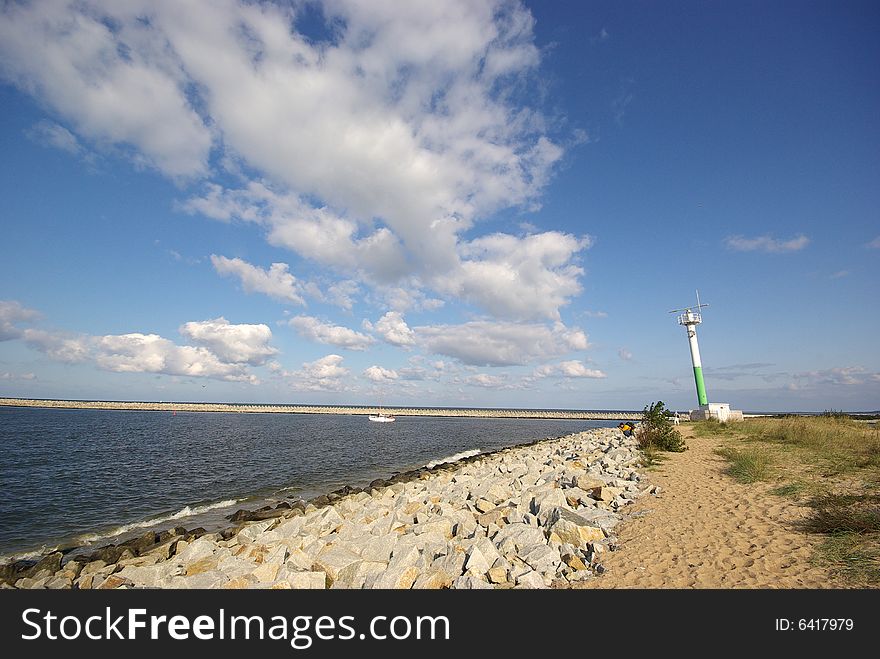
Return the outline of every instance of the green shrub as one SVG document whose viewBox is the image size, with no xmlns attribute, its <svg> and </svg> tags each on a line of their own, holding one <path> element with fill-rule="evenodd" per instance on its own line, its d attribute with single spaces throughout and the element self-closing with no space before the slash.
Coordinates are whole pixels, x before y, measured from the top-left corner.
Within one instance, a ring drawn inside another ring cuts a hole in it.
<svg viewBox="0 0 880 659">
<path fill-rule="evenodd" d="M 688 449 L 680 433 L 674 429 L 670 417 L 672 413 L 666 410 L 661 400 L 644 408 L 637 435 L 640 447 L 644 450 L 651 449 L 657 449 L 665 451 L 680 452 Z"/>
</svg>

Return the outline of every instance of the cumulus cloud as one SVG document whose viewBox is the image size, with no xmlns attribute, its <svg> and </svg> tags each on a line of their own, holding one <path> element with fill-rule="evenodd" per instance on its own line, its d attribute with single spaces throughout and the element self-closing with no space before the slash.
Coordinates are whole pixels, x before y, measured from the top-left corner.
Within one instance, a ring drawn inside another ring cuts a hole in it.
<svg viewBox="0 0 880 659">
<path fill-rule="evenodd" d="M 13 300 L 0 300 L 0 341 L 10 340 L 18 338 L 22 336 L 23 330 L 17 326 L 20 323 L 26 323 L 31 322 L 39 318 L 39 314 L 36 310 L 29 309 L 23 306 L 18 302 Z"/>
<path fill-rule="evenodd" d="M 569 328 L 559 322 L 550 327 L 542 324 L 528 324 L 486 321 L 473 321 L 464 324 L 415 327 L 418 342 L 429 352 L 446 355 L 469 365 L 482 366 L 495 366 L 518 365 L 554 357 L 575 350 L 586 350 L 589 346 L 586 334 L 578 328 Z"/>
<path fill-rule="evenodd" d="M 180 334 L 198 344 L 204 345 L 225 362 L 258 365 L 262 364 L 278 351 L 268 344 L 272 337 L 270 328 L 263 324 L 232 324 L 223 317 L 211 320 L 186 323 L 179 328 Z"/>
<path fill-rule="evenodd" d="M 406 323 L 401 313 L 396 311 L 389 311 L 378 320 L 375 324 L 369 327 L 381 336 L 384 341 L 392 345 L 403 347 L 408 347 L 415 344 L 415 334 Z"/>
<path fill-rule="evenodd" d="M 539 366 L 534 372 L 534 377 L 542 378 L 547 377 L 582 378 L 587 378 L 598 379 L 605 378 L 606 374 L 600 370 L 587 368 L 583 362 L 577 360 L 561 361 L 555 364 L 547 364 Z"/>
<path fill-rule="evenodd" d="M 501 318 L 558 318 L 558 309 L 579 293 L 582 272 L 572 259 L 585 246 L 584 239 L 551 232 L 524 237 L 497 235 L 468 242 L 461 237 L 481 219 L 507 207 L 534 209 L 564 149 L 548 134 L 551 123 L 533 103 L 528 84 L 538 84 L 539 49 L 535 46 L 534 17 L 519 0 L 416 0 L 400 3 L 327 0 L 321 3 L 281 3 L 223 0 L 211 3 L 209 11 L 197 4 L 147 0 L 85 0 L 65 3 L 6 3 L 0 22 L 0 75 L 51 108 L 70 130 L 53 127 L 51 139 L 71 150 L 79 139 L 127 153 L 138 163 L 154 167 L 168 176 L 200 179 L 204 190 L 183 204 L 183 209 L 225 221 L 255 222 L 270 242 L 371 285 L 421 287 L 462 298 Z M 221 188 L 216 163 L 235 163 L 236 172 L 253 174 L 237 188 Z M 517 277 L 521 295 L 513 295 L 504 282 Z M 295 303 L 299 290 L 285 297 Z M 314 24 L 308 35 L 299 26 Z"/>
<path fill-rule="evenodd" d="M 296 330 L 300 336 L 315 342 L 334 345 L 357 351 L 363 351 L 375 342 L 373 338 L 346 327 L 325 323 L 311 316 L 300 315 L 290 320 L 288 324 Z"/>
<path fill-rule="evenodd" d="M 631 360 L 633 356 L 631 352 L 624 348 L 620 348 L 618 351 L 618 355 L 622 360 L 627 361 Z"/>
<path fill-rule="evenodd" d="M 186 323 L 179 328 L 180 333 L 198 345 L 180 345 L 157 334 L 130 333 L 118 335 L 91 335 L 33 329 L 24 329 L 20 336 L 30 346 L 42 352 L 52 359 L 66 363 L 94 363 L 97 367 L 107 371 L 133 373 L 150 373 L 209 378 L 258 384 L 259 380 L 249 371 L 248 367 L 265 363 L 266 359 L 278 351 L 268 345 L 272 333 L 266 325 L 233 325 L 222 317 L 212 320 Z"/>
<path fill-rule="evenodd" d="M 781 240 L 773 238 L 769 236 L 763 236 L 752 238 L 748 238 L 738 235 L 726 237 L 725 242 L 728 248 L 738 251 L 759 251 L 771 253 L 780 253 L 796 251 L 803 249 L 809 244 L 810 240 L 805 235 L 800 235 L 788 240 Z"/>
<path fill-rule="evenodd" d="M 460 267 L 449 273 L 437 276 L 434 281 L 439 290 L 462 297 L 499 317 L 522 319 L 549 318 L 558 320 L 560 307 L 568 303 L 569 299 L 581 292 L 579 279 L 584 270 L 570 262 L 575 254 L 589 247 L 592 239 L 552 231 L 520 237 L 503 234 L 494 234 L 476 239 L 460 246 L 459 252 L 463 258 Z"/>
<path fill-rule="evenodd" d="M 382 383 L 397 380 L 399 377 L 398 371 L 392 369 L 388 369 L 375 365 L 373 365 L 364 370 L 364 376 L 373 382 Z"/>
<path fill-rule="evenodd" d="M 133 147 L 139 158 L 171 176 L 188 176 L 204 174 L 212 141 L 211 132 L 187 98 L 187 88 L 190 82 L 180 60 L 151 25 L 149 5 L 84 2 L 80 3 L 5 3 L 0 24 L 0 75 L 39 98 L 67 120 L 80 133 L 94 140 Z"/>
<path fill-rule="evenodd" d="M 240 280 L 244 290 L 249 293 L 256 292 L 265 294 L 281 301 L 299 305 L 306 305 L 301 294 L 302 286 L 292 274 L 288 272 L 288 265 L 284 263 L 272 263 L 268 271 L 253 265 L 239 258 L 229 258 L 212 254 L 210 258 L 215 271 L 222 275 L 234 276 Z"/>
<path fill-rule="evenodd" d="M 303 363 L 301 369 L 290 373 L 285 372 L 284 375 L 290 378 L 293 388 L 300 391 L 341 391 L 346 388 L 344 379 L 349 375 L 350 370 L 342 365 L 343 357 L 335 354 L 331 354 L 314 361 Z"/>
<path fill-rule="evenodd" d="M 880 236 L 877 236 L 877 237 L 867 243 L 866 243 L 865 247 L 872 249 L 880 249 Z"/>
<path fill-rule="evenodd" d="M 99 367 L 109 371 L 138 373 L 142 372 L 215 378 L 231 381 L 241 381 L 258 384 L 256 377 L 247 373 L 242 363 L 226 363 L 216 354 L 204 347 L 178 346 L 169 340 L 154 334 L 146 335 L 138 333 L 97 337 L 91 340 L 94 359 Z"/>
<path fill-rule="evenodd" d="M 158 335 L 137 333 L 118 335 L 92 336 L 84 335 L 75 336 L 39 330 L 26 330 L 23 338 L 31 346 L 43 352 L 53 359 L 68 363 L 94 362 L 99 368 L 115 372 L 138 373 L 158 373 L 162 374 L 212 378 L 230 381 L 240 381 L 258 385 L 257 377 L 247 372 L 246 363 L 227 363 L 206 347 L 180 346 L 169 340 Z"/>
<path fill-rule="evenodd" d="M 86 361 L 90 356 L 90 347 L 93 337 L 75 335 L 62 332 L 50 332 L 38 329 L 25 329 L 21 335 L 28 345 L 44 353 L 52 359 L 66 363 L 78 363 Z"/>
</svg>

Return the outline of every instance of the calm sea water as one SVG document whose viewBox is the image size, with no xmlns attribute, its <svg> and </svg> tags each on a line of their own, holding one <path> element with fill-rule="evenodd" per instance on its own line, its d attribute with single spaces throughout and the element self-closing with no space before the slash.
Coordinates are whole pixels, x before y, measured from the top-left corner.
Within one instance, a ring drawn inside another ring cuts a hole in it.
<svg viewBox="0 0 880 659">
<path fill-rule="evenodd" d="M 224 516 L 239 508 L 250 508 L 287 498 L 308 498 L 346 485 L 363 486 L 372 480 L 464 453 L 490 450 L 591 428 L 617 426 L 617 421 L 493 419 L 426 417 L 399 417 L 394 424 L 371 423 L 363 416 L 282 414 L 186 413 L 10 408 L 0 408 L 0 561 L 70 545 L 99 546 L 143 533 L 144 529 L 176 526 L 215 528 L 224 525 Z"/>
</svg>

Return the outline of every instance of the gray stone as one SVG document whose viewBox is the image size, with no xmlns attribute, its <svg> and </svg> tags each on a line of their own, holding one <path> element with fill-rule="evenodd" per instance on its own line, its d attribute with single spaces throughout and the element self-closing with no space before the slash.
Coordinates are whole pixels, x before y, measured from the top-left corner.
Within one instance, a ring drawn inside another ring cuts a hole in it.
<svg viewBox="0 0 880 659">
<path fill-rule="evenodd" d="M 356 568 L 356 564 L 362 561 L 361 556 L 345 548 L 331 545 L 321 550 L 314 560 L 314 564 L 313 569 L 325 572 L 331 584 L 339 578 L 342 571 L 347 569 L 350 570 Z"/>
<path fill-rule="evenodd" d="M 543 577 L 537 571 L 530 571 L 521 576 L 516 579 L 516 584 L 515 588 L 522 589 L 543 589 L 547 588 Z"/>
</svg>

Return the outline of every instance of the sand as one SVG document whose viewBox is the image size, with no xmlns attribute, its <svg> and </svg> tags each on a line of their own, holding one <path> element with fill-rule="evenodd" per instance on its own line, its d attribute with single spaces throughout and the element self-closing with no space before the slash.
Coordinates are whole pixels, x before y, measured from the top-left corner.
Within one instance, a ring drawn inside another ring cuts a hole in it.
<svg viewBox="0 0 880 659">
<path fill-rule="evenodd" d="M 660 497 L 645 496 L 626 509 L 627 519 L 619 528 L 620 550 L 608 553 L 603 562 L 608 571 L 599 578 L 577 586 L 588 588 L 692 588 L 715 589 L 749 588 L 758 589 L 789 588 L 812 589 L 845 587 L 811 561 L 818 538 L 798 531 L 798 522 L 806 517 L 808 510 L 790 499 L 769 493 L 775 485 L 766 483 L 741 484 L 722 472 L 729 463 L 712 451 L 721 445 L 721 438 L 694 437 L 692 429 L 685 424 L 680 427 L 689 447 L 687 452 L 672 455 L 659 466 L 646 472 L 650 482 L 661 487 Z"/>
</svg>

